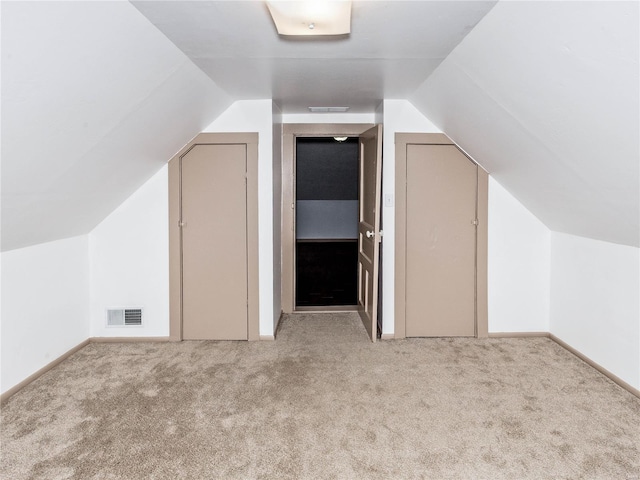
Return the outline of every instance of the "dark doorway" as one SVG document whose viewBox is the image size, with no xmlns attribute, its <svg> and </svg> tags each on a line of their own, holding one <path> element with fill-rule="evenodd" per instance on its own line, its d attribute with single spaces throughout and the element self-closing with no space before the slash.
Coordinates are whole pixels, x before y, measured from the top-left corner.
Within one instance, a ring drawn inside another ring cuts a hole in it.
<svg viewBox="0 0 640 480">
<path fill-rule="evenodd" d="M 296 307 L 329 306 L 357 306 L 358 215 L 358 138 L 337 137 L 298 137 L 296 143 L 296 293 Z"/>
</svg>

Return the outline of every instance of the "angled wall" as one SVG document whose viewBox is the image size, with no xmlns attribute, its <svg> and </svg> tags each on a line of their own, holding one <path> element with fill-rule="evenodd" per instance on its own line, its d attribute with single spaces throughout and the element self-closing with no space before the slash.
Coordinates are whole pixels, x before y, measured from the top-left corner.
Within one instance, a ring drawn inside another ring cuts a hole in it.
<svg viewBox="0 0 640 480">
<path fill-rule="evenodd" d="M 232 102 L 220 89 L 127 1 L 111 2 L 2 2 L 2 251 L 87 233 L 153 175 L 179 148 L 200 131 Z"/>
<path fill-rule="evenodd" d="M 627 245 L 640 246 L 640 164 L 639 69 L 639 2 L 565 2 L 507 1 L 498 3 L 451 53 L 410 99 L 424 114 L 474 158 L 533 214 L 552 230 Z"/>
</svg>

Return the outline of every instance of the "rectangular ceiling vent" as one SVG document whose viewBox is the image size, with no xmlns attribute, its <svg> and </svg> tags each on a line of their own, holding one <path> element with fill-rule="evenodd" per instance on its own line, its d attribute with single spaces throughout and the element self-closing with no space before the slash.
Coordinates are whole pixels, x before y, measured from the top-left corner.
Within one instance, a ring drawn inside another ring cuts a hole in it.
<svg viewBox="0 0 640 480">
<path fill-rule="evenodd" d="M 143 308 L 107 308 L 107 326 L 142 326 L 142 318 Z"/>
<path fill-rule="evenodd" d="M 348 111 L 351 107 L 343 106 L 309 106 L 308 109 L 313 113 L 344 113 Z"/>
</svg>

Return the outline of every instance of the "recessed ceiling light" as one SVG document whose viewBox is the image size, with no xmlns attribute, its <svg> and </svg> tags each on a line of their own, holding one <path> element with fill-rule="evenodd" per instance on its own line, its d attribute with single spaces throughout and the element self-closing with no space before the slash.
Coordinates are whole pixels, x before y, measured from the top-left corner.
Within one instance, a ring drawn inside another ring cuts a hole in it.
<svg viewBox="0 0 640 480">
<path fill-rule="evenodd" d="M 343 113 L 348 111 L 350 107 L 343 107 L 345 106 L 337 107 L 315 106 L 311 106 L 307 108 L 312 112 L 315 113 Z"/>
<path fill-rule="evenodd" d="M 278 33 L 282 35 L 308 36 L 313 35 L 345 35 L 350 33 L 351 19 L 351 1 L 341 0 L 275 0 L 266 2 L 267 6 L 276 26 Z"/>
</svg>

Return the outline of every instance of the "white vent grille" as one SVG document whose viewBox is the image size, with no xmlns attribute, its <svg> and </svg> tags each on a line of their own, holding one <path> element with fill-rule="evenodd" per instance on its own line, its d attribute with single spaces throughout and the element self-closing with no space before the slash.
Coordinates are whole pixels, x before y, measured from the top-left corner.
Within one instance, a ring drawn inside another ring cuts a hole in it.
<svg viewBox="0 0 640 480">
<path fill-rule="evenodd" d="M 142 326 L 142 322 L 143 312 L 142 308 L 107 308 L 107 326 Z"/>
</svg>

